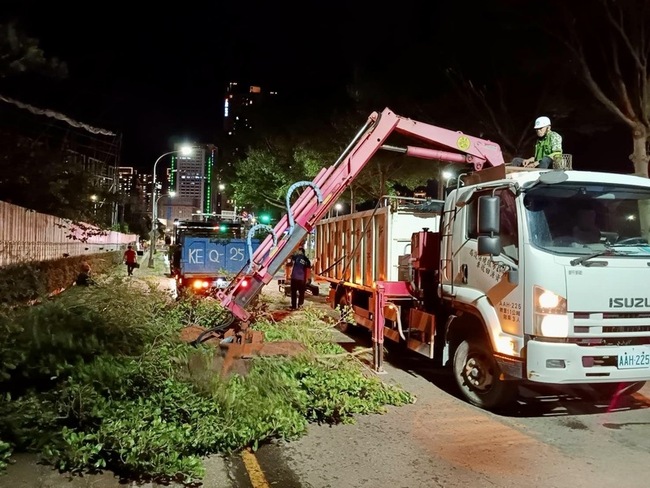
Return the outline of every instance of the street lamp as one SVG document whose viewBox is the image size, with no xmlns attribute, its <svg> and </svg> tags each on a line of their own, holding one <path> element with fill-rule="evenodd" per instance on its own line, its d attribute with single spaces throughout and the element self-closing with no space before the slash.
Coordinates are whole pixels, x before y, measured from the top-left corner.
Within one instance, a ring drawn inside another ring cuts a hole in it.
<svg viewBox="0 0 650 488">
<path fill-rule="evenodd" d="M 93 203 L 93 216 L 94 214 L 96 219 L 97 210 L 97 206 L 98 198 L 99 198 L 96 194 L 92 194 L 90 197 L 90 199 Z"/>
<path fill-rule="evenodd" d="M 172 198 L 176 196 L 176 192 L 174 191 L 170 191 L 166 194 L 165 194 L 158 196 L 155 202 L 156 215 L 156 219 L 157 219 L 158 211 L 158 202 L 159 202 L 161 198 L 167 197 Z"/>
<path fill-rule="evenodd" d="M 217 203 L 217 212 L 220 217 L 223 212 L 223 207 L 222 203 L 223 199 L 223 191 L 225 190 L 226 186 L 225 184 L 221 183 L 218 184 Z"/>
<path fill-rule="evenodd" d="M 176 196 L 176 192 L 174 191 L 170 191 L 169 193 L 161 195 L 156 199 L 156 215 L 157 213 L 157 208 L 159 200 L 164 197 L 168 197 L 172 198 Z"/>
<path fill-rule="evenodd" d="M 176 192 L 174 191 L 169 191 L 167 194 L 159 195 L 155 202 L 156 216 L 155 215 L 156 221 L 154 221 L 154 228 L 156 232 L 157 230 L 156 226 L 155 224 L 157 220 L 158 212 L 158 202 L 159 202 L 161 198 L 166 197 L 172 198 L 176 196 Z M 152 250 L 152 253 L 155 254 L 156 252 L 155 246 Z"/>
<path fill-rule="evenodd" d="M 157 210 L 156 205 L 158 200 L 156 198 L 156 177 L 157 165 L 160 160 L 166 156 L 180 152 L 181 154 L 186 156 L 191 155 L 193 150 L 191 146 L 182 146 L 179 150 L 171 151 L 165 153 L 158 157 L 153 166 L 152 185 L 152 222 L 151 237 L 149 257 L 148 268 L 154 268 L 154 261 L 153 256 L 155 248 L 155 238 L 157 215 Z"/>
<path fill-rule="evenodd" d="M 440 171 L 439 170 L 438 187 L 438 197 L 439 201 L 444 199 L 444 191 L 450 179 L 454 177 L 454 173 L 446 168 Z"/>
</svg>

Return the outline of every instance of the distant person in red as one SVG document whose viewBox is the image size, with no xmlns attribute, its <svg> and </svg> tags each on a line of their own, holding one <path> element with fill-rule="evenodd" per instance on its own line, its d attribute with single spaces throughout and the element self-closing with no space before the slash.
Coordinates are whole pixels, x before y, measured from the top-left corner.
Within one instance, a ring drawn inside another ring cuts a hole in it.
<svg viewBox="0 0 650 488">
<path fill-rule="evenodd" d="M 133 276 L 133 270 L 137 265 L 137 253 L 133 249 L 131 245 L 128 245 L 126 250 L 123 256 L 123 260 L 127 267 L 127 272 L 128 276 Z"/>
</svg>

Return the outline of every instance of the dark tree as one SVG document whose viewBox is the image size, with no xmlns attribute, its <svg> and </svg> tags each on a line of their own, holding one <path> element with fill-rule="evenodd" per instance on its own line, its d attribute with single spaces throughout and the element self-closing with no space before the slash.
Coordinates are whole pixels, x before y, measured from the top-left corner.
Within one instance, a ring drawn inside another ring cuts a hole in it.
<svg viewBox="0 0 650 488">
<path fill-rule="evenodd" d="M 556 6 L 564 21 L 563 28 L 557 35 L 563 42 L 576 64 L 576 73 L 593 96 L 611 113 L 629 128 L 632 139 L 632 151 L 630 155 L 636 174 L 648 177 L 648 141 L 650 137 L 650 72 L 648 63 L 650 54 L 650 6 L 646 0 L 600 0 L 594 3 L 589 16 L 584 15 L 583 7 L 567 2 L 558 2 Z"/>
<path fill-rule="evenodd" d="M 42 50 L 39 46 L 39 41 L 26 35 L 15 23 L 10 23 L 6 24 L 0 24 L 0 79 L 13 75 L 24 73 L 40 73 L 57 76 L 63 78 L 67 76 L 67 65 L 56 58 L 47 58 Z"/>
</svg>

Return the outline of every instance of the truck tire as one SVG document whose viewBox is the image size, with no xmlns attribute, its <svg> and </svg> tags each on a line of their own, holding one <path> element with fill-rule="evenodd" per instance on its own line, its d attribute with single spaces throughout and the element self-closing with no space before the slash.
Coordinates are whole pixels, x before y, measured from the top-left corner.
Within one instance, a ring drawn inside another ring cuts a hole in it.
<svg viewBox="0 0 650 488">
<path fill-rule="evenodd" d="M 312 284 L 311 283 L 306 285 L 308 286 L 306 287 L 309 292 L 311 292 L 312 296 L 319 296 L 319 289 L 318 285 Z"/>
<path fill-rule="evenodd" d="M 179 301 L 183 299 L 185 293 L 183 288 L 178 288 L 177 286 L 176 293 L 176 300 Z"/>
<path fill-rule="evenodd" d="M 465 340 L 460 343 L 455 352 L 452 365 L 454 378 L 464 398 L 475 406 L 488 410 L 503 408 L 513 403 L 519 390 L 516 381 L 505 381 L 500 379 L 501 373 L 499 367 L 492 354 L 491 350 L 483 341 L 473 340 Z"/>
<path fill-rule="evenodd" d="M 351 322 L 347 321 L 346 313 L 344 311 L 345 307 L 348 305 L 345 293 L 336 293 L 335 299 L 336 307 L 339 311 L 339 316 L 340 316 L 338 328 L 341 332 L 346 333 L 352 333 L 357 332 L 359 328 L 356 323 Z"/>
</svg>

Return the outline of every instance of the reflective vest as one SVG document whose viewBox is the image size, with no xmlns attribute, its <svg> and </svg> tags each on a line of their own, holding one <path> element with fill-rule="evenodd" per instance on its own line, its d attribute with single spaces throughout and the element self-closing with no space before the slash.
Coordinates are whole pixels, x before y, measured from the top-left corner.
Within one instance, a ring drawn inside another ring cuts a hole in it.
<svg viewBox="0 0 650 488">
<path fill-rule="evenodd" d="M 539 161 L 545 157 L 549 157 L 553 159 L 557 156 L 562 156 L 562 137 L 557 133 L 549 130 L 544 137 L 540 138 L 536 141 L 535 148 L 534 160 Z"/>
</svg>

